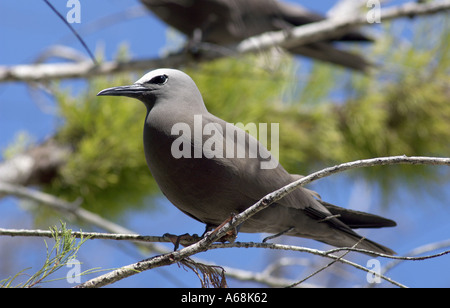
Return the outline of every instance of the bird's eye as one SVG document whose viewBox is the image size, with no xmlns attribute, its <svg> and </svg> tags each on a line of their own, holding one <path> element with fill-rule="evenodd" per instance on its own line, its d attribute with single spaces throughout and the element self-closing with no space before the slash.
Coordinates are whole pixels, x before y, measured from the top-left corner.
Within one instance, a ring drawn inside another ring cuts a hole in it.
<svg viewBox="0 0 450 308">
<path fill-rule="evenodd" d="M 159 75 L 152 78 L 149 82 L 149 83 L 158 84 L 163 84 L 167 82 L 168 78 L 168 76 L 164 74 L 163 75 Z"/>
</svg>

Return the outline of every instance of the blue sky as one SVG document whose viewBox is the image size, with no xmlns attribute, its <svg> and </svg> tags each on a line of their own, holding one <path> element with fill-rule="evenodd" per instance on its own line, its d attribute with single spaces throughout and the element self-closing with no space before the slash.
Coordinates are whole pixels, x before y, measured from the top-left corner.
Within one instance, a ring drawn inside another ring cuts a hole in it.
<svg viewBox="0 0 450 308">
<path fill-rule="evenodd" d="M 380 208 L 381 194 L 378 187 L 350 177 L 343 173 L 317 182 L 311 187 L 320 192 L 322 198 L 332 203 L 351 208 L 357 207 L 392 218 L 400 225 L 392 229 L 374 230 L 361 233 L 394 249 L 401 255 L 418 246 L 448 239 L 450 234 L 448 195 L 433 197 L 429 194 L 418 193 L 411 189 L 403 188 L 395 193 L 395 200 L 391 200 L 386 208 Z M 62 44 L 70 46 L 85 54 L 80 44 L 56 15 L 41 1 L 17 0 L 0 2 L 0 65 L 10 65 L 31 63 L 48 47 L 55 44 Z M 52 110 L 54 104 L 50 96 L 37 101 L 25 85 L 20 83 L 0 84 L 0 152 L 13 142 L 19 132 L 27 132 L 37 143 L 54 133 L 57 121 Z M 122 22 L 82 37 L 92 50 L 102 49 L 109 60 L 115 55 L 120 44 L 126 42 L 133 57 L 157 57 L 166 43 L 166 26 L 150 14 L 139 18 Z M 167 232 L 177 234 L 203 232 L 203 226 L 180 212 L 163 197 L 159 197 L 156 201 L 159 206 L 156 211 L 131 212 L 121 221 L 125 226 L 143 234 L 160 235 Z M 387 275 L 411 287 L 450 287 L 449 255 L 441 258 L 419 262 L 404 262 Z M 45 255 L 45 246 L 42 239 L 0 238 L 0 249 L 10 249 L 11 260 L 0 260 L 0 280 L 25 268 L 38 269 Z M 96 240 L 87 242 L 78 256 L 85 269 L 94 267 L 115 268 L 143 259 L 127 244 Z M 272 252 L 268 254 L 261 250 L 234 248 L 203 253 L 198 257 L 223 265 L 255 271 L 262 270 L 272 258 L 284 256 L 305 258 L 310 256 L 290 253 Z M 196 287 L 200 285 L 195 275 L 173 264 L 166 268 L 146 272 L 119 282 L 116 286 L 131 287 L 168 287 L 187 286 Z M 81 0 L 81 25 L 72 25 L 78 29 L 101 18 L 140 4 L 137 0 Z M 0 228 L 32 228 L 32 219 L 24 202 L 9 197 L 0 200 Z M 312 10 L 324 13 L 335 1 L 290 1 L 299 3 Z M 281 238 L 281 242 L 320 248 L 325 248 L 319 243 L 302 239 Z M 344 285 L 365 285 L 365 273 L 351 270 L 352 276 Z M 293 279 L 306 276 L 314 269 L 293 267 L 288 269 Z M 256 234 L 240 234 L 238 241 L 261 241 L 262 235 Z M 52 0 L 53 4 L 64 16 L 68 10 L 65 0 Z M 79 90 L 83 83 L 76 80 L 67 80 L 64 84 Z M 354 255 L 349 258 L 365 264 L 367 257 Z M 63 280 L 47 284 L 49 286 L 71 286 Z M 230 280 L 230 286 L 257 286 Z M 322 264 L 327 261 L 316 257 L 312 261 Z M 64 269 L 58 277 L 65 277 Z M 391 1 L 395 4 L 403 1 Z"/>
</svg>

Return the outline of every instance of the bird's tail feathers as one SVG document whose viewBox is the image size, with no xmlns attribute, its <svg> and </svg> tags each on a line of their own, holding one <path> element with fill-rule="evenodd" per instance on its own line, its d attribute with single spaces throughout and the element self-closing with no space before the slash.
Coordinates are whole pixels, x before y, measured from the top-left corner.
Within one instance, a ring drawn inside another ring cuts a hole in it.
<svg viewBox="0 0 450 308">
<path fill-rule="evenodd" d="M 332 44 L 326 43 L 317 43 L 291 48 L 290 47 L 288 51 L 308 57 L 342 66 L 348 68 L 363 72 L 367 72 L 372 65 L 372 64 L 361 56 L 360 55 L 343 50 L 338 49 L 332 46 Z"/>
<path fill-rule="evenodd" d="M 357 234 L 353 233 L 351 234 L 340 230 L 336 230 L 336 236 L 328 238 L 324 240 L 320 240 L 320 241 L 333 246 L 338 247 L 352 247 L 356 244 L 355 248 L 358 248 L 374 252 L 390 255 L 395 255 L 396 253 L 391 249 L 387 247 L 368 239 L 364 238 Z M 376 256 L 376 255 L 369 253 L 364 253 L 371 256 Z"/>
<path fill-rule="evenodd" d="M 353 229 L 360 228 L 373 228 L 392 227 L 397 225 L 395 221 L 376 215 L 359 211 L 342 208 L 326 202 L 322 200 L 318 200 L 333 215 L 338 215 L 338 219 L 348 226 Z"/>
</svg>

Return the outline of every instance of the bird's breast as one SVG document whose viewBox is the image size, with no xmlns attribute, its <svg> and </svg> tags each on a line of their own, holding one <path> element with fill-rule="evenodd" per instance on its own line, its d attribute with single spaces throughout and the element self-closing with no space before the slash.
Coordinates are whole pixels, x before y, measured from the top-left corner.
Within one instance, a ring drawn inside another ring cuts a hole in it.
<svg viewBox="0 0 450 308">
<path fill-rule="evenodd" d="M 146 160 L 149 168 L 159 187 L 166 197 L 176 206 L 183 211 L 206 223 L 214 223 L 212 219 L 224 220 L 235 210 L 236 204 L 228 198 L 221 198 L 221 196 L 232 195 L 234 182 L 236 177 L 232 168 L 225 166 L 221 160 L 207 158 L 203 156 L 195 157 L 195 148 L 193 142 L 187 142 L 181 146 L 180 135 L 171 135 L 167 130 L 154 128 L 146 125 L 144 132 L 144 147 Z M 189 157 L 181 156 L 174 152 L 174 143 L 178 151 L 184 146 L 191 152 Z M 214 217 L 210 217 L 211 213 L 210 208 L 212 204 L 221 204 Z"/>
</svg>

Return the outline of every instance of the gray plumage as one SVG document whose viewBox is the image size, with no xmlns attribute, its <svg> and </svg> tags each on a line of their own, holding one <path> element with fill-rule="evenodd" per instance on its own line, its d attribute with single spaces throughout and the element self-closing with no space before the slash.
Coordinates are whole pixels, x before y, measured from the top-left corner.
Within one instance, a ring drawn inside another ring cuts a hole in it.
<svg viewBox="0 0 450 308">
<path fill-rule="evenodd" d="M 186 214 L 210 227 L 218 226 L 233 214 L 241 212 L 258 201 L 267 194 L 299 178 L 299 175 L 291 175 L 270 155 L 269 151 L 251 136 L 208 112 L 196 84 L 190 77 L 181 71 L 170 69 L 157 69 L 145 75 L 133 85 L 110 88 L 100 91 L 97 95 L 124 96 L 135 98 L 143 102 L 147 108 L 144 127 L 144 145 L 146 161 L 153 176 L 164 195 L 178 208 Z M 361 237 L 351 228 L 377 228 L 397 225 L 394 221 L 376 215 L 340 208 L 320 200 L 316 192 L 303 188 L 299 188 L 276 203 L 261 211 L 243 223 L 240 228 L 241 232 L 262 232 L 276 234 L 290 229 L 287 235 L 310 238 L 338 247 L 352 247 Z M 225 148 L 230 140 L 234 148 L 233 159 L 228 155 L 214 156 L 198 147 L 200 140 L 203 144 L 214 141 L 215 149 Z M 388 248 L 369 240 L 364 239 L 357 247 L 388 254 L 395 253 Z M 181 150 L 180 139 L 184 137 L 188 148 L 181 149 L 191 153 L 191 158 L 184 157 L 174 158 L 174 149 Z M 230 127 L 245 135 L 245 141 L 241 142 L 225 133 Z M 258 143 L 258 152 L 255 158 L 250 157 L 248 144 Z M 201 117 L 200 130 L 208 126 L 210 130 L 208 134 L 198 134 L 194 131 L 199 128 L 195 119 Z M 261 162 L 276 162 L 272 169 L 261 169 Z M 243 146 L 246 152 L 246 157 L 238 159 L 236 154 Z M 191 136 L 176 129 L 183 122 L 184 132 L 190 130 Z"/>
<path fill-rule="evenodd" d="M 325 19 L 320 15 L 309 11 L 299 5 L 272 0 L 148 0 L 141 0 L 142 3 L 158 17 L 166 23 L 194 40 L 198 40 L 223 46 L 231 46 L 249 37 L 271 31 L 288 30 L 293 27 L 319 21 Z M 292 53 L 297 54 L 361 71 L 365 71 L 370 66 L 369 62 L 359 55 L 339 49 L 332 45 L 333 41 L 351 41 L 366 42 L 371 40 L 357 31 L 353 31 L 332 40 L 324 41 L 301 46 L 297 46 L 289 49 Z"/>
</svg>

